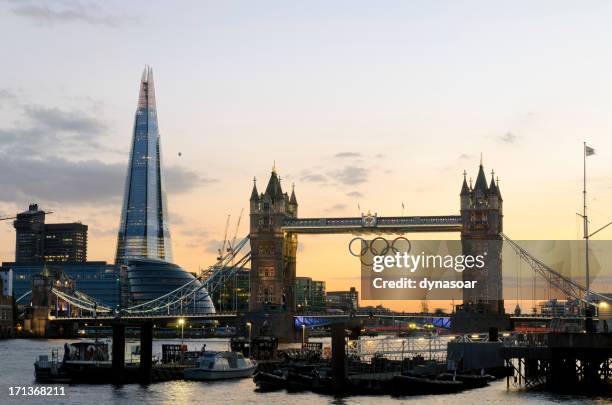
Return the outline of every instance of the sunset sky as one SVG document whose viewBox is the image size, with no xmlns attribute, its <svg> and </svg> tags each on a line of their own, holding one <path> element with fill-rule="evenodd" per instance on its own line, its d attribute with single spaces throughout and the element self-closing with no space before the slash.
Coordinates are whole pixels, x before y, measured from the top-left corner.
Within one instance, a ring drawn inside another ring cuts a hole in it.
<svg viewBox="0 0 612 405">
<path fill-rule="evenodd" d="M 596 228 L 612 220 L 612 52 L 612 2 L 520 1 L 493 4 L 486 1 L 329 1 L 119 2 L 65 1 L 49 2 L 38 1 L 0 1 L 0 36 L 3 40 L 0 85 L 0 216 L 14 215 L 35 201 L 44 209 L 54 211 L 48 222 L 81 221 L 89 226 L 89 260 L 113 261 L 122 195 L 141 72 L 146 64 L 153 66 L 167 185 L 175 261 L 189 271 L 211 264 L 220 245 L 227 215 L 232 214 L 231 235 L 241 208 L 246 209 L 238 237 L 248 234 L 246 217 L 253 176 L 264 189 L 274 161 L 286 191 L 294 181 L 301 217 L 356 216 L 367 210 L 383 215 L 405 215 L 458 214 L 463 169 L 475 178 L 481 152 L 488 177 L 494 168 L 504 197 L 504 232 L 515 239 L 576 239 L 581 233 L 579 213 L 582 203 L 582 141 L 587 141 L 598 153 L 588 158 L 589 200 L 592 226 Z M 301 236 L 297 273 L 326 281 L 328 290 L 359 286 L 359 263 L 345 248 L 351 236 Z M 14 232 L 11 221 L 0 222 L 0 261 L 14 260 Z M 598 239 L 611 239 L 612 227 L 598 234 Z M 459 235 L 426 235 L 430 238 L 455 238 Z M 395 308 L 408 307 L 400 302 L 385 302 Z"/>
</svg>

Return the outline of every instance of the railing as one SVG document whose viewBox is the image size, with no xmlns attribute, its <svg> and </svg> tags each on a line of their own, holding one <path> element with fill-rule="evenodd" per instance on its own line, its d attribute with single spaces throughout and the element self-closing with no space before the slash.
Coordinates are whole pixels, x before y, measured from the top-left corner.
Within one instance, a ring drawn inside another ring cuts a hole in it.
<svg viewBox="0 0 612 405">
<path fill-rule="evenodd" d="M 288 219 L 283 223 L 283 227 L 289 228 L 296 227 L 328 227 L 332 228 L 337 227 L 389 227 L 429 225 L 462 225 L 462 218 L 458 216 L 449 215 L 451 216 L 422 216 L 400 217 L 375 217 L 375 223 L 372 225 L 365 224 L 362 217 L 342 218 L 310 218 Z"/>
</svg>

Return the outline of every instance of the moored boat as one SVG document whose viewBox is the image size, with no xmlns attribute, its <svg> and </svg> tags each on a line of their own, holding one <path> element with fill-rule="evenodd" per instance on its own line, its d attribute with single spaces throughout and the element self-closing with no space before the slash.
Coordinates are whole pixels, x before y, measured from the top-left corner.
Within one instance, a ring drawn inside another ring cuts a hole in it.
<svg viewBox="0 0 612 405">
<path fill-rule="evenodd" d="M 271 372 L 263 371 L 259 371 L 253 376 L 253 380 L 260 391 L 274 391 L 284 389 L 287 387 L 287 375 L 279 369 Z"/>
<path fill-rule="evenodd" d="M 194 368 L 188 368 L 184 370 L 184 375 L 185 379 L 194 380 L 219 380 L 251 377 L 256 367 L 255 362 L 250 359 L 244 357 L 242 353 L 232 352 L 214 352 L 205 352 L 197 360 Z"/>
<path fill-rule="evenodd" d="M 397 395 L 421 395 L 442 394 L 455 393 L 465 389 L 464 383 L 460 381 L 449 381 L 406 375 L 397 375 L 392 377 L 390 383 L 390 391 Z"/>
<path fill-rule="evenodd" d="M 446 373 L 440 374 L 437 378 L 438 380 L 451 381 L 459 381 L 463 383 L 466 389 L 486 387 L 491 381 L 495 380 L 495 377 L 487 374 L 480 375 L 474 374 L 457 374 Z"/>
</svg>

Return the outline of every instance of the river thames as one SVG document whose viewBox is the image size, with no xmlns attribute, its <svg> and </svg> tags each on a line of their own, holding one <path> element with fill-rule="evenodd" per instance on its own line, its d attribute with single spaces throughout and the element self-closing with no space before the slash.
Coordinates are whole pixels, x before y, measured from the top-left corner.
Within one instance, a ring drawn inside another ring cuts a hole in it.
<svg viewBox="0 0 612 405">
<path fill-rule="evenodd" d="M 175 381 L 151 384 L 147 386 L 135 384 L 119 386 L 105 385 L 65 385 L 65 396 L 29 397 L 25 396 L 13 397 L 9 396 L 9 386 L 35 386 L 33 363 L 39 354 L 48 354 L 55 348 L 61 349 L 66 340 L 39 340 L 13 339 L 0 341 L 0 360 L 2 364 L 0 388 L 0 404 L 125 404 L 141 404 L 176 405 L 184 403 L 225 404 L 305 405 L 332 404 L 344 405 L 371 404 L 381 405 L 410 403 L 429 404 L 495 404 L 499 403 L 514 404 L 544 404 L 561 402 L 571 404 L 612 404 L 612 396 L 604 397 L 588 397 L 559 395 L 541 392 L 519 390 L 513 387 L 507 390 L 505 379 L 494 382 L 489 387 L 448 395 L 402 397 L 398 398 L 387 396 L 378 397 L 368 396 L 357 396 L 338 398 L 310 393 L 288 393 L 284 391 L 261 393 L 256 391 L 251 378 L 229 381 L 207 382 Z M 200 348 L 205 342 L 208 350 L 228 350 L 228 339 L 185 340 L 191 349 Z M 154 353 L 161 353 L 161 340 L 154 340 Z M 180 343 L 180 341 L 164 340 L 164 343 Z"/>
</svg>

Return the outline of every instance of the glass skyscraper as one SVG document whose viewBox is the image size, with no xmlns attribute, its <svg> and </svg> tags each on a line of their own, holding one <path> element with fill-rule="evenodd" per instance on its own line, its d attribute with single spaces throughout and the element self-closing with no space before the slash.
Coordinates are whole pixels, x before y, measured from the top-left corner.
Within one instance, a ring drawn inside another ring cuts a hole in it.
<svg viewBox="0 0 612 405">
<path fill-rule="evenodd" d="M 144 258 L 155 259 L 172 262 L 171 240 L 168 225 L 167 206 L 156 107 L 153 74 L 151 67 L 145 67 L 141 80 L 139 98 L 135 118 L 132 142 L 125 187 L 116 254 L 116 264 L 123 264 L 127 258 Z"/>
</svg>

